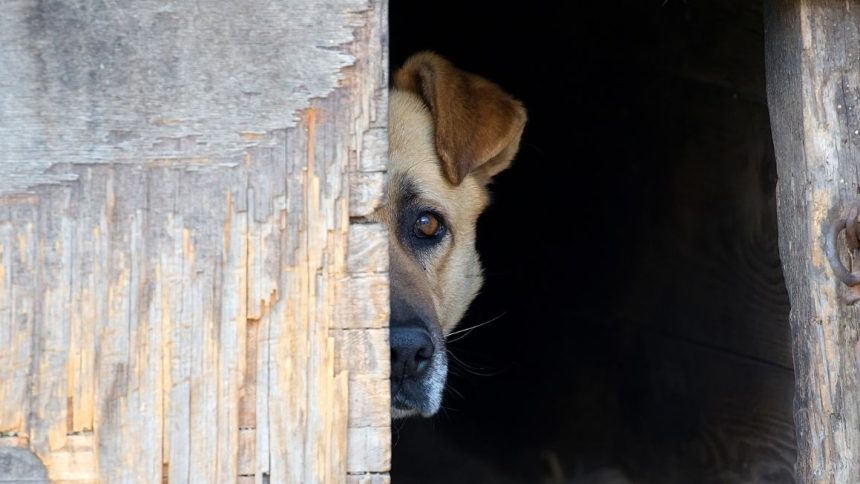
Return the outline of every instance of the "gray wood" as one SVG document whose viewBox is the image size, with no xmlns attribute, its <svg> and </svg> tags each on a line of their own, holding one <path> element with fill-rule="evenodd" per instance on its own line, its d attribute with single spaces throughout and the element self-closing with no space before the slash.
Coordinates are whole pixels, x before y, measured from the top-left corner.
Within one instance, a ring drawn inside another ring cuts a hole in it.
<svg viewBox="0 0 860 484">
<path fill-rule="evenodd" d="M 42 463 L 35 454 L 26 449 L 11 447 L 0 447 L 0 482 L 27 483 L 47 483 L 47 471 Z"/>
<path fill-rule="evenodd" d="M 860 483 L 860 388 L 854 346 L 858 338 L 858 311 L 843 304 L 839 296 L 842 290 L 826 261 L 823 252 L 823 233 L 833 208 L 845 207 L 856 198 L 860 187 L 860 19 L 860 4 L 848 1 L 771 1 L 766 2 L 766 53 L 768 94 L 779 177 L 778 198 L 781 255 L 792 306 L 791 314 L 796 378 L 795 417 L 798 446 L 797 478 L 799 482 Z"/>
<path fill-rule="evenodd" d="M 355 264 L 368 250 L 387 252 L 384 231 L 364 218 L 380 203 L 387 145 L 387 6 L 384 0 L 205 1 L 143 1 L 124 4 L 94 0 L 10 0 L 0 18 L 0 430 L 22 436 L 15 445 L 28 448 L 43 460 L 51 479 L 65 481 L 228 482 L 241 479 L 264 482 L 340 482 L 350 473 L 386 476 L 390 461 L 387 334 L 387 261 L 379 257 Z"/>
<path fill-rule="evenodd" d="M 5 2 L 0 27 L 4 41 L 0 54 L 4 75 L 0 77 L 0 114 L 10 121 L 0 134 L 0 193 L 25 189 L 36 184 L 77 179 L 74 164 L 129 163 L 164 160 L 172 166 L 197 165 L 210 169 L 235 164 L 253 135 L 297 125 L 299 109 L 306 107 L 309 99 L 324 97 L 333 91 L 343 77 L 341 69 L 355 62 L 347 46 L 355 41 L 354 29 L 362 25 L 368 6 L 367 0 L 267 2 L 260 0 L 241 2 L 165 2 L 145 1 L 132 8 L 94 0 L 67 0 L 57 1 L 13 0 Z"/>
</svg>

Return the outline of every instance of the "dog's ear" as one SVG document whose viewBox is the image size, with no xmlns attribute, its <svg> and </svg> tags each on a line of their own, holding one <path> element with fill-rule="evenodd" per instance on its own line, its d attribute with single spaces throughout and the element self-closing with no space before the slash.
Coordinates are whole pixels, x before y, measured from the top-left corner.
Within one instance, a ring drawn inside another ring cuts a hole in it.
<svg viewBox="0 0 860 484">
<path fill-rule="evenodd" d="M 493 83 L 481 77 L 457 69 L 448 61 L 434 53 L 424 52 L 411 56 L 395 75 L 394 82 L 396 88 L 420 95 L 431 111 L 435 127 L 435 142 L 438 155 L 442 161 L 444 174 L 451 183 L 458 186 L 469 173 L 474 175 L 483 183 L 489 182 L 492 177 L 508 167 L 517 151 L 527 116 L 522 104 Z"/>
</svg>

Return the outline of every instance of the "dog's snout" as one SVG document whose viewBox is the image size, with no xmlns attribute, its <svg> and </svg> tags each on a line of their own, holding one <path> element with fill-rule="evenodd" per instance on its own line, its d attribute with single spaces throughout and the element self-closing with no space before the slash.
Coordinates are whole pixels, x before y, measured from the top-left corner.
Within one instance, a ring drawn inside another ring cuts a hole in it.
<svg viewBox="0 0 860 484">
<path fill-rule="evenodd" d="M 434 346 L 430 334 L 422 327 L 392 327 L 390 331 L 391 355 L 391 378 L 399 381 L 405 378 L 417 378 L 424 374 L 430 365 L 434 350 Z"/>
</svg>

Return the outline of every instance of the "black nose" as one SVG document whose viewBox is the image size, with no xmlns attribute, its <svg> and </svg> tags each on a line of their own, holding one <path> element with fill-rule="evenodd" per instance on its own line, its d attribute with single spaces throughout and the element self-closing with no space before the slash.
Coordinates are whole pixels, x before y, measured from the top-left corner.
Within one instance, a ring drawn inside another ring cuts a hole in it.
<svg viewBox="0 0 860 484">
<path fill-rule="evenodd" d="M 391 327 L 390 332 L 391 356 L 391 378 L 397 382 L 405 378 L 413 378 L 420 377 L 428 368 L 434 352 L 434 346 L 428 332 L 420 327 Z"/>
</svg>

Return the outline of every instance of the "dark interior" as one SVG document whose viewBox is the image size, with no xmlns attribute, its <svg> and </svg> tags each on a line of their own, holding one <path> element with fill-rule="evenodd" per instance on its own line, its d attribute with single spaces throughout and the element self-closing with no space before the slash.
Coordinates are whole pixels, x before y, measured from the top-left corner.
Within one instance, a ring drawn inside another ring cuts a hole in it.
<svg viewBox="0 0 860 484">
<path fill-rule="evenodd" d="M 776 172 L 765 95 L 762 5 L 744 0 L 657 0 L 591 2 L 498 2 L 438 0 L 430 2 L 391 1 L 390 36 L 392 70 L 416 50 L 433 49 L 460 67 L 489 78 L 523 101 L 530 114 L 515 166 L 495 179 L 493 204 L 480 220 L 478 245 L 486 270 L 486 285 L 460 327 L 492 321 L 450 344 L 455 357 L 443 411 L 431 420 L 394 421 L 393 481 L 437 483 L 641 483 L 792 482 L 795 453 L 792 407 L 794 385 L 787 297 L 778 254 L 775 197 Z"/>
</svg>

